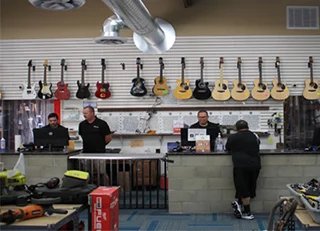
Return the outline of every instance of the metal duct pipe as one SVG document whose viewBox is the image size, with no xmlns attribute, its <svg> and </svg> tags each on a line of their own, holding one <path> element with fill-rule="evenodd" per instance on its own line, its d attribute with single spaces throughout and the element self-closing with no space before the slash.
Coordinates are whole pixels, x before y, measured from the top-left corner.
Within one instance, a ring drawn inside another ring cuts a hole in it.
<svg viewBox="0 0 320 231">
<path fill-rule="evenodd" d="M 170 49 L 175 41 L 175 32 L 173 28 L 170 24 L 163 20 L 158 18 L 154 19 L 144 5 L 141 0 L 102 0 L 117 16 L 124 24 L 134 31 L 134 42 L 138 49 L 145 53 L 160 54 Z"/>
</svg>

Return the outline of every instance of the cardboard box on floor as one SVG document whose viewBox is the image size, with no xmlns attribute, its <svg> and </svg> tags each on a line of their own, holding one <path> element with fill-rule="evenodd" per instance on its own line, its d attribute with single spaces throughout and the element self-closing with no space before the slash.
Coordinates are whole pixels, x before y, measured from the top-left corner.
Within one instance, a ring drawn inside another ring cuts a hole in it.
<svg viewBox="0 0 320 231">
<path fill-rule="evenodd" d="M 103 231 L 101 230 L 118 231 L 119 229 L 119 187 L 105 187 L 101 186 L 96 189 L 89 194 L 89 200 L 91 208 L 92 214 L 92 231 Z"/>
</svg>

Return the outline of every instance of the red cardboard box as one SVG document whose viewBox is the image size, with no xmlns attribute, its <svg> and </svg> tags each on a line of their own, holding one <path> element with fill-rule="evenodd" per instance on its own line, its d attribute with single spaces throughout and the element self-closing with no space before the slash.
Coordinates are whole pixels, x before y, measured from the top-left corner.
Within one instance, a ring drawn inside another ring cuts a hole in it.
<svg viewBox="0 0 320 231">
<path fill-rule="evenodd" d="M 89 195 L 89 199 L 91 207 L 92 217 L 92 231 L 106 231 L 104 230 L 113 231 L 118 231 L 119 229 L 119 187 L 99 187 L 93 191 Z"/>
</svg>

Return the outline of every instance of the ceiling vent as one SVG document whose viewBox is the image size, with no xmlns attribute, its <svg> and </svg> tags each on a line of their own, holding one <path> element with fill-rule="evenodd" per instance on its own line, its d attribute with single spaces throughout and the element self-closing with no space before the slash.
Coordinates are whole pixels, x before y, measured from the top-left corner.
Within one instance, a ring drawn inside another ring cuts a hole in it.
<svg viewBox="0 0 320 231">
<path fill-rule="evenodd" d="M 49 10 L 58 11 L 64 11 L 76 9 L 81 7 L 85 2 L 85 0 L 29 0 L 29 2 L 33 5 L 38 8 Z"/>
<path fill-rule="evenodd" d="M 287 6 L 287 29 L 319 29 L 319 7 L 317 6 Z"/>
</svg>

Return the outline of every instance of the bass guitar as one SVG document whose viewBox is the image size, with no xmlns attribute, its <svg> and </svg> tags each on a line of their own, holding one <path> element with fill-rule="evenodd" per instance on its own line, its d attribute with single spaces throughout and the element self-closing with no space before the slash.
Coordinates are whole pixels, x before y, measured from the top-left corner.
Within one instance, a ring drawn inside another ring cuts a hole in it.
<svg viewBox="0 0 320 231">
<path fill-rule="evenodd" d="M 209 83 L 203 81 L 203 74 L 204 64 L 203 57 L 201 57 L 200 60 L 201 69 L 200 70 L 200 79 L 197 79 L 195 82 L 196 87 L 193 92 L 193 97 L 199 100 L 206 100 L 210 98 L 211 96 L 211 92 L 208 86 Z"/>
<path fill-rule="evenodd" d="M 289 90 L 286 85 L 286 82 L 282 82 L 281 80 L 280 71 L 280 61 L 279 57 L 276 57 L 275 67 L 277 68 L 277 73 L 278 77 L 273 79 L 273 87 L 271 91 L 271 97 L 276 100 L 284 100 L 288 98 L 290 94 Z"/>
<path fill-rule="evenodd" d="M 310 100 L 320 99 L 320 92 L 318 80 L 313 78 L 313 58 L 311 55 L 309 58 L 308 66 L 310 69 L 310 78 L 305 80 L 305 87 L 303 93 L 304 98 Z"/>
<path fill-rule="evenodd" d="M 241 57 L 238 57 L 237 67 L 238 69 L 238 80 L 234 80 L 234 86 L 231 92 L 231 97 L 235 100 L 239 101 L 243 101 L 249 98 L 250 96 L 250 92 L 245 82 L 242 82 L 241 77 L 241 66 L 242 60 L 241 62 Z"/>
<path fill-rule="evenodd" d="M 82 59 L 81 66 L 82 66 L 81 79 L 81 84 L 79 80 L 77 82 L 78 89 L 76 93 L 76 97 L 79 99 L 82 99 L 89 98 L 91 94 L 89 90 L 90 83 L 86 84 L 85 83 L 84 77 L 84 73 L 87 68 L 86 64 L 86 60 L 84 59 Z"/>
<path fill-rule="evenodd" d="M 141 62 L 140 58 L 138 58 L 136 59 L 137 71 L 137 77 L 132 80 L 133 85 L 132 86 L 131 91 L 130 89 L 130 94 L 137 97 L 141 97 L 147 94 L 147 90 L 144 84 L 145 80 L 144 79 L 140 77 Z"/>
<path fill-rule="evenodd" d="M 22 94 L 22 98 L 27 100 L 28 99 L 35 99 L 37 96 L 37 94 L 35 90 L 35 84 L 31 84 L 31 68 L 33 67 L 32 64 L 32 60 L 29 60 L 28 65 L 28 81 L 23 83 L 22 90 L 23 90 Z"/>
<path fill-rule="evenodd" d="M 96 85 L 97 89 L 95 93 L 95 96 L 98 98 L 102 99 L 106 99 L 110 97 L 111 96 L 111 92 L 109 90 L 110 85 L 109 83 L 104 81 L 104 75 L 106 68 L 105 59 L 101 59 L 102 71 L 102 76 L 101 83 L 97 82 Z"/>
<path fill-rule="evenodd" d="M 159 58 L 160 70 L 160 76 L 156 77 L 154 81 L 155 84 L 152 90 L 153 93 L 158 96 L 163 96 L 168 94 L 169 93 L 169 89 L 167 85 L 167 81 L 165 77 L 163 75 L 164 66 L 163 59 L 162 57 Z"/>
<path fill-rule="evenodd" d="M 260 101 L 267 100 L 270 96 L 270 91 L 268 88 L 267 83 L 263 82 L 262 79 L 262 66 L 263 60 L 262 62 L 262 57 L 259 57 L 258 65 L 259 71 L 259 79 L 255 79 L 254 82 L 254 87 L 252 90 L 252 97 L 256 100 Z"/>
<path fill-rule="evenodd" d="M 220 101 L 224 101 L 229 99 L 231 95 L 230 96 L 230 91 L 228 87 L 228 81 L 223 79 L 223 68 L 224 58 L 222 57 L 220 57 L 219 65 L 220 73 L 220 79 L 215 81 L 214 87 L 212 93 L 213 100 L 214 99 Z"/>
<path fill-rule="evenodd" d="M 181 100 L 188 99 L 190 99 L 192 96 L 192 92 L 190 88 L 190 82 L 189 80 L 184 78 L 185 60 L 185 59 L 183 56 L 181 59 L 181 75 L 182 73 L 181 79 L 177 80 L 176 82 L 177 86 L 174 91 L 174 97 Z"/>
<path fill-rule="evenodd" d="M 67 85 L 64 81 L 64 72 L 67 68 L 67 66 L 65 64 L 65 59 L 62 59 L 61 62 L 61 78 L 59 82 L 57 84 L 57 88 L 54 94 L 56 98 L 61 100 L 65 100 L 70 98 L 70 91 L 68 89 L 68 83 Z"/>
<path fill-rule="evenodd" d="M 53 93 L 51 89 L 52 85 L 51 82 L 49 85 L 47 82 L 47 72 L 48 66 L 50 71 L 50 67 L 48 65 L 48 60 L 45 60 L 44 65 L 44 79 L 43 84 L 41 80 L 39 82 L 39 88 L 38 97 L 41 99 L 48 99 L 53 97 Z"/>
</svg>

